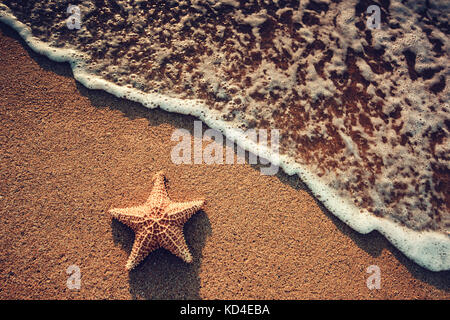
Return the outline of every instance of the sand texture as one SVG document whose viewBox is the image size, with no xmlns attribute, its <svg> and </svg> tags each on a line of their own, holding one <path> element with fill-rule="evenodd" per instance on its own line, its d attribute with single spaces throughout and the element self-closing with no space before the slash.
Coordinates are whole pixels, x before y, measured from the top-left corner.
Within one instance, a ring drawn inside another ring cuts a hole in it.
<svg viewBox="0 0 450 320">
<path fill-rule="evenodd" d="M 258 166 L 246 164 L 226 165 L 174 165 L 169 154 L 176 142 L 169 139 L 176 128 L 184 128 L 193 132 L 194 118 L 146 108 L 103 92 L 88 90 L 75 81 L 68 64 L 57 64 L 30 51 L 13 30 L 0 25 L 0 226 L 0 299 L 359 299 L 450 299 L 450 272 L 430 272 L 411 262 L 377 232 L 366 235 L 358 234 L 325 210 L 310 194 L 301 181 L 280 172 L 274 176 L 261 175 Z M 203 210 L 195 214 L 184 226 L 185 236 L 194 260 L 190 265 L 163 249 L 150 254 L 139 266 L 129 273 L 124 269 L 134 238 L 132 230 L 112 219 L 107 212 L 110 208 L 142 204 L 151 191 L 153 174 L 162 169 L 166 172 L 169 196 L 176 202 L 204 198 L 207 202 Z M 369 290 L 366 285 L 367 269 L 372 264 L 381 268 L 381 290 Z M 80 266 L 81 290 L 69 290 L 66 285 L 67 278 L 66 269 L 71 265 Z"/>
</svg>

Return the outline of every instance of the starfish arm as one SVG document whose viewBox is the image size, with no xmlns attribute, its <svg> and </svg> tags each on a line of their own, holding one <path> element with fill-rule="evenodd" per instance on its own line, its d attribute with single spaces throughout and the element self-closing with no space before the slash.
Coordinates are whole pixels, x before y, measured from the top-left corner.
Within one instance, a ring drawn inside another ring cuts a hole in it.
<svg viewBox="0 0 450 320">
<path fill-rule="evenodd" d="M 178 203 L 172 202 L 166 207 L 165 213 L 168 221 L 172 221 L 179 225 L 183 225 L 194 213 L 201 209 L 204 204 L 204 200 L 198 200 L 194 201 Z"/>
<path fill-rule="evenodd" d="M 145 205 L 151 207 L 158 207 L 160 208 L 166 205 L 166 204 L 169 200 L 169 198 L 166 187 L 165 182 L 164 172 L 162 171 L 161 171 L 157 173 L 153 176 L 154 184 L 151 193 L 146 202 Z"/>
<path fill-rule="evenodd" d="M 192 256 L 186 243 L 182 229 L 182 227 L 174 227 L 165 230 L 164 237 L 161 242 L 161 246 L 188 263 L 192 263 Z"/>
<path fill-rule="evenodd" d="M 158 172 L 153 179 L 154 185 L 150 195 L 144 205 L 127 208 L 120 208 L 108 210 L 112 216 L 133 229 L 136 235 L 132 249 L 126 265 L 126 269 L 130 270 L 137 266 L 150 252 L 160 247 L 163 247 L 183 260 L 188 263 L 192 262 L 192 257 L 184 237 L 183 230 L 183 224 L 197 211 L 203 206 L 204 200 L 176 203 L 172 202 L 169 198 L 165 184 L 164 172 Z"/>
<path fill-rule="evenodd" d="M 112 216 L 114 218 L 125 224 L 133 229 L 136 229 L 140 223 L 144 222 L 145 220 L 144 216 L 141 214 L 142 208 L 140 207 L 133 207 L 129 208 L 118 208 L 110 209 L 109 212 Z"/>
<path fill-rule="evenodd" d="M 141 232 L 136 233 L 136 235 L 132 249 L 130 255 L 126 264 L 126 270 L 130 270 L 134 268 L 151 252 L 159 247 L 157 242 L 153 235 L 144 230 Z"/>
</svg>

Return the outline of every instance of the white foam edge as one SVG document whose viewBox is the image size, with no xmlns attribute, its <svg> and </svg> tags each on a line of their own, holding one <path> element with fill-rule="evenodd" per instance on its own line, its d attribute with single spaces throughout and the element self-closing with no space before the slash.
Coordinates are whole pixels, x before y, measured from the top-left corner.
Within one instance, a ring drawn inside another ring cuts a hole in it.
<svg viewBox="0 0 450 320">
<path fill-rule="evenodd" d="M 213 111 L 208 109 L 202 101 L 173 98 L 153 93 L 146 93 L 133 89 L 122 87 L 90 74 L 83 70 L 84 61 L 81 59 L 83 55 L 76 51 L 71 49 L 52 48 L 43 42 L 32 36 L 30 28 L 16 19 L 6 6 L 0 4 L 0 21 L 16 30 L 33 51 L 46 56 L 55 62 L 69 62 L 72 68 L 75 79 L 88 88 L 103 90 L 115 96 L 137 102 L 151 109 L 158 107 L 169 112 L 191 115 L 197 117 L 210 127 L 220 131 L 229 139 L 236 142 L 238 146 L 268 160 L 274 165 L 278 165 L 289 175 L 297 174 L 326 208 L 342 221 L 358 232 L 364 234 L 377 230 L 382 234 L 398 249 L 406 256 L 421 266 L 432 271 L 439 271 L 450 270 L 450 236 L 434 231 L 416 231 L 405 227 L 389 219 L 377 217 L 366 210 L 361 210 L 348 200 L 340 199 L 336 192 L 311 173 L 304 167 L 285 155 L 276 155 L 271 153 L 269 148 L 259 146 L 240 131 L 230 126 L 224 121 L 218 119 L 219 115 L 214 116 Z"/>
</svg>

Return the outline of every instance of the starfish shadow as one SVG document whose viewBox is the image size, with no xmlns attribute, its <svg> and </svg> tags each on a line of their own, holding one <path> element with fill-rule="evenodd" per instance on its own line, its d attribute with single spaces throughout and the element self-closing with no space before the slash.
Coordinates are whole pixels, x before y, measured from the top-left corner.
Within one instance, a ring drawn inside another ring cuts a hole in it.
<svg viewBox="0 0 450 320">
<path fill-rule="evenodd" d="M 208 218 L 205 212 L 200 210 L 191 217 L 184 225 L 184 232 L 186 240 L 193 257 L 193 262 L 188 264 L 164 249 L 158 249 L 151 253 L 135 268 L 129 272 L 129 289 L 130 293 L 134 299 L 167 299 L 188 300 L 199 299 L 200 280 L 198 275 L 198 271 L 201 264 L 202 252 L 206 239 L 211 233 L 211 226 Z M 134 240 L 134 234 L 131 229 L 114 219 L 113 218 L 111 224 L 114 243 L 120 244 L 127 253 L 131 252 L 132 245 Z"/>
</svg>

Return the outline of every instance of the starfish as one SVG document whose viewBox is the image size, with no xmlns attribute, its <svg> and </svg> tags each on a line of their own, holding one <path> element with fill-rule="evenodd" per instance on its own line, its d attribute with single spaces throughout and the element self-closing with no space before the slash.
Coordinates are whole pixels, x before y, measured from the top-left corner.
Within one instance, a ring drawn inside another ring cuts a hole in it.
<svg viewBox="0 0 450 320">
<path fill-rule="evenodd" d="M 153 176 L 154 185 L 150 195 L 147 200 L 143 205 L 126 208 L 117 208 L 109 210 L 112 217 L 129 226 L 135 233 L 135 240 L 130 255 L 126 264 L 126 270 L 130 270 L 137 266 L 149 253 L 158 248 L 162 247 L 168 250 L 188 263 L 192 262 L 192 256 L 186 243 L 183 232 L 183 225 L 190 217 L 204 205 L 204 200 L 200 200 L 187 202 L 174 202 L 169 198 L 165 184 L 164 172 L 160 171 Z"/>
</svg>

